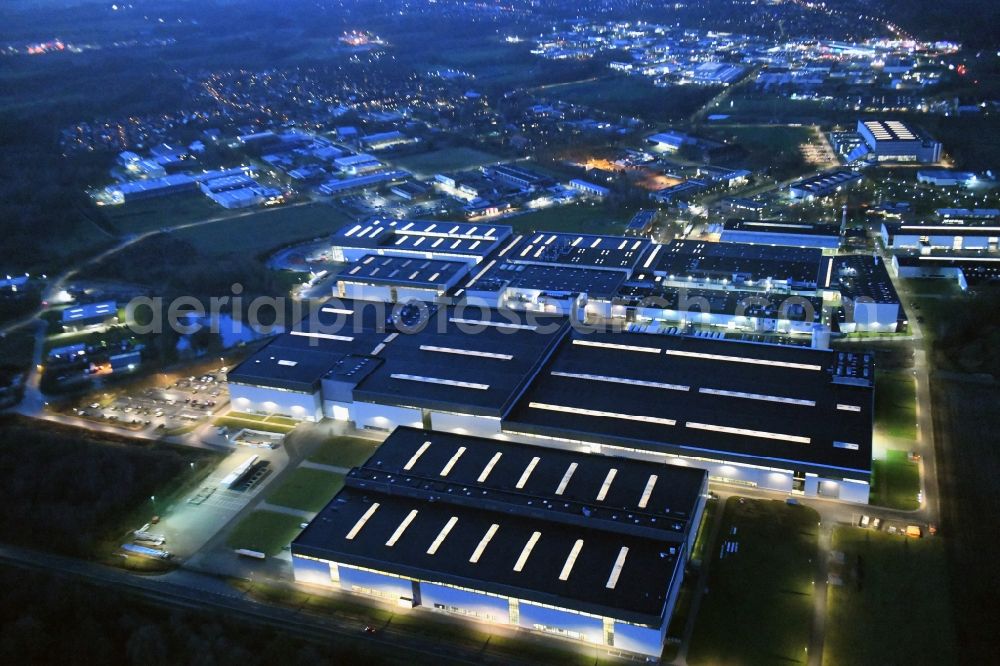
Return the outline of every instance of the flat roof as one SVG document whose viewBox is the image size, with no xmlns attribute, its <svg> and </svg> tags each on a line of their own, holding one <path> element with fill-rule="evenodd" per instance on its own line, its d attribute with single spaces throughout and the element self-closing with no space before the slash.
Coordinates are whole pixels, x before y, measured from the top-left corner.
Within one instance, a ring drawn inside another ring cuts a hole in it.
<svg viewBox="0 0 1000 666">
<path fill-rule="evenodd" d="M 877 141 L 920 141 L 921 137 L 913 128 L 904 122 L 893 120 L 881 121 L 883 120 L 871 120 L 863 122 L 864 127 L 868 130 Z"/>
<path fill-rule="evenodd" d="M 1000 222 L 994 219 L 974 218 L 972 219 L 963 219 L 953 222 L 946 222 L 931 220 L 926 220 L 903 222 L 885 222 L 884 224 L 888 232 L 892 234 L 915 235 L 979 236 L 994 237 L 1000 235 Z"/>
<path fill-rule="evenodd" d="M 386 342 L 376 355 L 385 361 L 354 390 L 355 401 L 469 413 L 500 418 L 508 411 L 569 326 L 568 319 L 559 316 L 532 314 L 528 322 L 526 313 L 466 306 L 442 307 L 431 305 L 424 310 L 428 318 L 426 325 L 418 333 L 403 333 Z"/>
<path fill-rule="evenodd" d="M 831 224 L 817 224 L 770 221 L 740 220 L 733 219 L 723 222 L 724 231 L 737 231 L 768 234 L 786 234 L 831 237 L 839 237 L 839 226 Z"/>
<path fill-rule="evenodd" d="M 685 336 L 610 333 L 574 334 L 567 337 L 506 420 L 503 430 L 648 449 L 667 453 L 722 459 L 744 459 L 747 463 L 796 470 L 838 471 L 855 478 L 867 479 L 871 464 L 872 421 L 871 358 L 861 353 L 840 357 L 837 352 Z"/>
<path fill-rule="evenodd" d="M 554 265 L 520 264 L 508 262 L 501 262 L 496 264 L 478 280 L 472 288 L 484 289 L 491 284 L 497 287 L 501 284 L 508 284 L 510 288 L 535 289 L 550 293 L 568 292 L 573 293 L 586 293 L 590 296 L 598 298 L 610 297 L 617 293 L 626 278 L 625 272 L 610 271 Z"/>
<path fill-rule="evenodd" d="M 411 257 L 390 256 L 369 254 L 362 257 L 357 261 L 340 271 L 337 276 L 337 281 L 417 287 L 442 287 L 450 284 L 462 274 L 468 271 L 468 262 L 459 260 L 451 261 Z"/>
<path fill-rule="evenodd" d="M 654 246 L 653 251 L 644 258 L 642 269 L 666 277 L 723 278 L 756 281 L 769 279 L 778 280 L 788 280 L 793 283 L 816 285 L 822 282 L 823 266 L 821 249 L 756 244 L 711 242 L 675 239 L 666 245 Z"/>
<path fill-rule="evenodd" d="M 430 253 L 481 256 L 489 255 L 498 244 L 512 234 L 512 227 L 504 225 L 374 218 L 367 221 L 346 225 L 334 234 L 333 243 L 334 247 L 347 247 L 377 250 L 381 253 L 391 252 L 402 253 Z"/>
<path fill-rule="evenodd" d="M 117 316 L 117 306 L 115 301 L 111 300 L 79 305 L 67 308 L 62 311 L 61 322 L 65 324 L 83 320 L 88 320 L 98 318 L 108 318 L 113 316 Z"/>
<path fill-rule="evenodd" d="M 690 529 L 707 473 L 701 470 L 399 427 L 364 465 L 349 472 L 343 489 L 291 545 L 294 553 L 518 598 L 631 621 L 658 624 L 678 566 L 683 562 L 682 545 Z"/>
<path fill-rule="evenodd" d="M 314 392 L 318 387 L 321 379 L 342 356 L 325 351 L 302 348 L 301 343 L 296 343 L 294 337 L 286 334 L 279 337 L 229 371 L 227 375 L 229 383 L 260 385 L 300 392 Z"/>
<path fill-rule="evenodd" d="M 618 270 L 629 272 L 635 268 L 643 254 L 651 244 L 649 240 L 633 237 L 602 235 L 578 234 L 543 231 L 524 236 L 520 243 L 508 252 L 504 259 L 519 263 L 536 263 L 555 264 L 576 267 L 587 267 L 605 270 Z"/>
<path fill-rule="evenodd" d="M 862 173 L 846 169 L 841 169 L 824 172 L 813 176 L 802 178 L 788 185 L 790 189 L 803 191 L 809 193 L 824 193 L 830 191 L 843 184 L 856 180 L 862 179 Z"/>
<path fill-rule="evenodd" d="M 834 261 L 833 278 L 833 284 L 839 287 L 842 294 L 852 298 L 869 298 L 878 303 L 900 303 L 899 298 L 885 266 L 885 262 L 870 255 L 848 255 L 836 257 Z"/>
<path fill-rule="evenodd" d="M 807 312 L 801 301 L 791 303 L 781 312 L 785 296 L 780 294 L 772 295 L 764 292 L 734 289 L 707 289 L 671 286 L 662 284 L 662 277 L 641 273 L 621 287 L 616 302 L 637 306 L 645 300 L 644 306 L 652 308 L 660 307 L 678 311 L 682 306 L 695 317 L 702 313 L 734 315 L 738 312 L 747 317 L 781 318 L 796 321 L 805 321 Z M 812 296 L 799 298 L 804 299 L 812 306 L 812 317 L 809 321 L 818 322 L 822 321 L 823 305 L 822 298 Z"/>
</svg>

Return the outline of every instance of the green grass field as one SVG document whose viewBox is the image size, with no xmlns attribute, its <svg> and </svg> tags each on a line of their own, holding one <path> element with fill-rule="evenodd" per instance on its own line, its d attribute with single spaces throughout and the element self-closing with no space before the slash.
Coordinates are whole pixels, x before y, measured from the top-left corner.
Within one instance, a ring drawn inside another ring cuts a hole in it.
<svg viewBox="0 0 1000 666">
<path fill-rule="evenodd" d="M 689 664 L 764 663 L 805 663 L 812 625 L 819 516 L 814 510 L 800 505 L 792 506 L 777 500 L 757 500 L 730 498 L 725 505 L 720 540 L 706 553 L 710 568 L 708 591 L 702 600 L 687 659 Z M 738 552 L 721 554 L 726 542 L 738 542 Z"/>
<path fill-rule="evenodd" d="M 338 208 L 322 204 L 309 204 L 298 206 L 257 210 L 248 214 L 174 232 L 177 238 L 190 242 L 203 255 L 209 258 L 262 252 L 291 242 L 302 241 L 331 234 L 351 220 L 347 213 Z"/>
<path fill-rule="evenodd" d="M 873 484 L 870 502 L 876 505 L 905 510 L 914 510 L 918 508 L 917 495 L 920 488 L 919 467 L 917 463 L 908 461 L 907 451 L 897 450 L 887 450 L 887 460 L 873 460 Z"/>
<path fill-rule="evenodd" d="M 850 527 L 837 527 L 833 537 L 833 548 L 844 552 L 843 586 L 828 586 L 828 614 L 822 664 L 833 666 L 860 664 L 939 664 L 956 663 L 952 611 L 946 587 L 946 567 L 944 542 L 937 538 L 914 539 Z"/>
<path fill-rule="evenodd" d="M 752 153 L 771 153 L 797 150 L 800 145 L 809 141 L 812 135 L 808 128 L 795 126 L 769 125 L 758 126 L 746 125 L 747 126 L 718 127 L 713 136 L 728 140 L 734 140 L 743 146 Z"/>
<path fill-rule="evenodd" d="M 691 114 L 718 92 L 718 88 L 707 86 L 674 86 L 666 88 L 654 86 L 647 78 L 619 75 L 601 77 L 594 80 L 570 83 L 546 88 L 544 92 L 547 96 L 567 102 L 589 106 L 611 113 L 638 117 L 653 121 L 677 118 Z"/>
<path fill-rule="evenodd" d="M 876 370 L 875 385 L 875 428 L 885 436 L 897 439 L 911 441 L 915 440 L 917 435 L 916 422 L 916 390 L 914 377 L 909 370 Z"/>
<path fill-rule="evenodd" d="M 343 436 L 327 440 L 321 443 L 307 459 L 311 462 L 338 467 L 350 468 L 360 465 L 371 456 L 378 444 L 373 441 L 360 438 Z"/>
<path fill-rule="evenodd" d="M 281 486 L 267 496 L 268 503 L 300 510 L 316 512 L 323 508 L 343 486 L 343 475 L 310 468 L 298 468 L 291 471 L 286 477 Z"/>
<path fill-rule="evenodd" d="M 396 166 L 411 172 L 416 175 L 429 177 L 439 173 L 465 170 L 500 161 L 499 157 L 490 153 L 466 147 L 452 147 L 414 155 L 409 155 L 389 160 Z"/>
<path fill-rule="evenodd" d="M 595 234 L 620 233 L 629 216 L 625 215 L 609 215 L 601 204 L 593 205 L 589 203 L 556 206 L 539 211 L 504 218 L 503 223 L 512 225 L 517 232 L 536 231 L 553 231 L 575 233 L 591 233 Z"/>
<path fill-rule="evenodd" d="M 237 211 L 228 211 L 215 204 L 200 192 L 185 193 L 130 202 L 117 206 L 107 206 L 99 208 L 109 224 L 123 234 L 135 234 L 202 220 L 217 216 L 234 215 Z"/>
<path fill-rule="evenodd" d="M 227 537 L 227 544 L 234 549 L 247 549 L 262 552 L 268 556 L 273 556 L 279 553 L 283 547 L 289 544 L 301 530 L 299 526 L 302 521 L 300 517 L 264 510 L 259 510 L 253 512 L 236 525 Z"/>
</svg>

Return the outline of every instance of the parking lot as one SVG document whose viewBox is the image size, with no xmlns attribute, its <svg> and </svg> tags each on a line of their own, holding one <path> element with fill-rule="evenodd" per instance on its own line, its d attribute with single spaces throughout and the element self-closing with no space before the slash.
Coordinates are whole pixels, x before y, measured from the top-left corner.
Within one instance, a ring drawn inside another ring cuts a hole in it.
<svg viewBox="0 0 1000 666">
<path fill-rule="evenodd" d="M 204 423 L 228 404 L 229 398 L 224 366 L 200 374 L 183 377 L 166 376 L 162 382 L 148 382 L 118 389 L 114 392 L 105 392 L 87 395 L 66 411 L 71 415 L 103 423 L 114 424 L 135 431 L 143 430 L 158 431 L 165 435 L 183 434 Z"/>
</svg>

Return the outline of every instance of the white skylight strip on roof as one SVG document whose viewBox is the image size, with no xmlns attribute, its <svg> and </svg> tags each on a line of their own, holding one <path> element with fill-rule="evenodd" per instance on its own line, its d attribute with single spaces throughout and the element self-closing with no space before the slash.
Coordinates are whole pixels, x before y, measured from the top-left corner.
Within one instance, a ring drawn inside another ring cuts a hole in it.
<svg viewBox="0 0 1000 666">
<path fill-rule="evenodd" d="M 350 230 L 345 233 L 345 236 L 350 237 L 357 233 L 362 227 L 362 225 L 361 224 L 357 224 L 350 229 Z"/>
<path fill-rule="evenodd" d="M 559 575 L 559 580 L 566 581 L 570 574 L 584 543 L 582 539 L 578 539 L 574 544 L 567 558 Z"/>
<path fill-rule="evenodd" d="M 441 530 L 431 545 L 426 552 L 430 555 L 434 555 L 440 546 L 458 521 L 458 516 L 452 516 Z"/>
<path fill-rule="evenodd" d="M 615 477 L 617 473 L 617 469 L 611 468 L 608 472 L 595 500 L 598 501 L 604 501 Z"/>
<path fill-rule="evenodd" d="M 506 255 L 524 236 L 518 235 L 506 246 L 504 247 L 498 255 L 498 257 L 502 257 Z"/>
<path fill-rule="evenodd" d="M 569 407 L 537 402 L 531 402 L 528 407 L 545 410 L 573 414 L 639 421 L 672 426 L 676 424 L 676 420 L 658 417 L 639 415 L 633 415 L 580 408 Z"/>
<path fill-rule="evenodd" d="M 445 477 L 448 475 L 454 466 L 465 452 L 467 447 L 460 447 L 453 456 L 449 460 L 442 469 L 439 476 Z"/>
<path fill-rule="evenodd" d="M 607 589 L 614 589 L 617 584 L 627 556 L 629 551 L 628 546 L 623 546 L 620 551 L 607 581 L 606 586 Z"/>
<path fill-rule="evenodd" d="M 481 556 L 487 546 L 498 530 L 500 525 L 492 523 L 486 532 L 474 551 L 469 560 L 470 563 L 478 563 Z"/>
<path fill-rule="evenodd" d="M 742 428 L 699 423 L 697 422 L 687 422 L 685 426 L 695 429 L 705 430 L 733 434 L 742 435 L 765 439 L 780 440 L 798 443 L 809 444 L 812 440 L 808 437 L 748 429 Z"/>
<path fill-rule="evenodd" d="M 655 486 L 658 479 L 658 475 L 650 475 L 646 485 L 643 491 L 638 504 L 638 508 L 642 509 L 646 508 L 650 499 Z"/>
<path fill-rule="evenodd" d="M 975 262 L 1000 262 L 1000 258 L 996 257 L 966 257 L 944 256 L 919 256 L 919 261 L 954 261 L 971 260 Z"/>
<path fill-rule="evenodd" d="M 481 483 L 485 482 L 495 466 L 501 458 L 503 453 L 497 452 L 488 462 L 478 477 L 476 482 Z"/>
<path fill-rule="evenodd" d="M 417 450 L 404 466 L 403 469 L 407 471 L 411 470 L 419 459 L 431 445 L 431 441 L 425 441 Z"/>
<path fill-rule="evenodd" d="M 533 457 L 524 470 L 516 485 L 516 489 L 523 489 L 529 478 L 540 460 L 540 457 Z"/>
<path fill-rule="evenodd" d="M 650 268 L 654 261 L 662 246 L 663 245 L 657 244 L 644 263 L 642 267 L 646 269 Z"/>
<path fill-rule="evenodd" d="M 798 363 L 756 358 L 731 356 L 716 354 L 667 349 L 666 354 L 671 355 L 711 360 L 781 367 L 815 371 L 821 371 L 823 368 L 819 365 Z"/>
<path fill-rule="evenodd" d="M 295 361 L 283 359 L 278 359 L 277 364 L 281 366 L 294 367 L 299 363 Z"/>
<path fill-rule="evenodd" d="M 514 359 L 513 355 L 501 353 L 489 352 L 431 345 L 421 345 L 419 350 L 469 356 L 501 360 L 508 361 Z"/>
<path fill-rule="evenodd" d="M 744 392 L 710 388 L 699 388 L 699 393 L 722 396 L 790 404 L 813 407 L 817 404 L 813 400 L 790 398 L 786 397 Z"/>
<path fill-rule="evenodd" d="M 487 384 L 485 384 L 430 377 L 419 376 L 400 373 L 394 373 L 389 376 L 394 379 L 420 382 L 433 384 L 444 385 L 481 390 L 487 390 L 491 387 Z"/>
<path fill-rule="evenodd" d="M 321 312 L 333 314 L 351 315 L 355 314 L 353 310 L 344 308 L 338 308 L 330 306 L 325 306 L 321 308 Z"/>
<path fill-rule="evenodd" d="M 353 540 L 366 523 L 379 508 L 380 504 L 376 502 L 361 516 L 345 537 L 348 540 Z"/>
<path fill-rule="evenodd" d="M 842 411 L 861 412 L 861 407 L 857 405 L 846 404 L 842 403 L 837 403 L 837 409 Z"/>
<path fill-rule="evenodd" d="M 490 326 L 498 328 L 502 328 L 526 330 L 537 330 L 537 326 L 533 325 L 511 323 L 509 322 L 497 322 L 486 320 L 472 320 L 463 318 L 451 317 L 448 322 L 454 323 L 475 325 Z"/>
<path fill-rule="evenodd" d="M 627 345 L 578 339 L 574 339 L 573 344 L 575 345 L 598 348 L 640 352 L 657 354 L 661 352 L 662 348 Z"/>
<path fill-rule="evenodd" d="M 408 515 L 403 520 L 390 537 L 385 544 L 388 548 L 394 546 L 395 544 L 418 514 L 418 510 L 415 509 L 410 511 Z"/>
<path fill-rule="evenodd" d="M 520 555 L 513 568 L 514 572 L 521 572 L 523 569 L 534 547 L 540 538 L 542 532 L 535 531 L 531 536 L 525 545 Z"/>
<path fill-rule="evenodd" d="M 290 331 L 291 335 L 310 338 L 350 342 L 354 340 L 353 336 L 344 336 L 324 333 L 303 331 L 294 331 Z"/>
<path fill-rule="evenodd" d="M 571 479 L 578 466 L 577 462 L 572 462 L 568 467 L 555 492 L 556 495 L 562 495 Z"/>
<path fill-rule="evenodd" d="M 627 378 L 623 378 L 585 373 L 572 373 L 560 371 L 553 371 L 549 374 L 555 376 L 580 379 L 603 382 L 614 383 L 672 390 L 685 391 L 689 391 L 691 387 L 684 385 L 680 385 Z"/>
</svg>

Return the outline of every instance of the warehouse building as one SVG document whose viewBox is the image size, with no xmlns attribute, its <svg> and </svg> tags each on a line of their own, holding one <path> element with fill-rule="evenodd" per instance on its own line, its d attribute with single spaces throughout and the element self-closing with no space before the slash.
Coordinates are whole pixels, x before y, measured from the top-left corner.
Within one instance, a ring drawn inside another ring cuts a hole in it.
<svg viewBox="0 0 1000 666">
<path fill-rule="evenodd" d="M 619 236 L 580 234 L 553 232 L 537 232 L 533 234 L 518 237 L 519 243 L 508 250 L 504 248 L 498 257 L 512 263 L 550 265 L 622 272 L 629 276 L 637 268 L 642 257 L 652 245 L 649 240 Z"/>
<path fill-rule="evenodd" d="M 873 157 L 880 162 L 907 162 L 930 163 L 938 162 L 941 157 L 941 144 L 915 128 L 903 122 L 888 120 L 876 120 L 866 121 L 858 120 L 857 131 L 861 136 Z"/>
<path fill-rule="evenodd" d="M 512 235 L 512 228 L 506 225 L 441 222 L 417 220 L 402 220 L 387 218 L 372 218 L 367 221 L 343 227 L 334 235 L 332 243 L 332 261 L 355 262 L 371 254 L 395 256 L 422 257 L 428 259 L 457 259 L 477 264 L 493 252 L 500 244 Z"/>
<path fill-rule="evenodd" d="M 789 185 L 789 194 L 794 199 L 806 199 L 818 197 L 824 197 L 841 191 L 845 188 L 861 180 L 862 176 L 860 172 L 847 169 L 836 169 L 798 180 Z"/>
<path fill-rule="evenodd" d="M 488 270 L 467 286 L 461 295 L 469 302 L 496 308 L 505 308 L 574 316 L 581 321 L 592 317 L 611 317 L 611 304 L 626 279 L 625 273 L 618 271 L 596 270 L 558 265 L 523 264 L 501 261 L 491 263 Z"/>
<path fill-rule="evenodd" d="M 660 336 L 624 333 L 595 333 L 568 336 L 504 422 L 504 433 L 550 440 L 552 446 L 582 446 L 593 452 L 705 467 L 713 479 L 733 484 L 867 502 L 870 481 L 873 361 L 868 355 L 736 342 L 687 336 Z"/>
<path fill-rule="evenodd" d="M 645 256 L 641 264 L 642 270 L 663 278 L 665 283 L 680 286 L 717 285 L 759 289 L 781 289 L 813 292 L 828 283 L 826 278 L 832 258 L 823 256 L 822 250 L 814 248 L 788 247 L 675 239 L 668 244 L 654 246 L 652 251 Z"/>
<path fill-rule="evenodd" d="M 939 222 L 929 221 L 882 223 L 880 234 L 885 247 L 894 250 L 946 250 L 997 251 L 1000 238 L 1000 224 L 995 220 L 979 220 L 972 219 Z"/>
<path fill-rule="evenodd" d="M 877 255 L 848 255 L 835 258 L 830 285 L 840 294 L 841 304 L 838 320 L 841 332 L 870 331 L 895 332 L 900 329 L 903 317 L 900 300 L 888 274 L 885 264 Z"/>
<path fill-rule="evenodd" d="M 902 253 L 893 255 L 891 264 L 895 273 L 901 277 L 920 279 L 945 279 L 954 280 L 963 291 L 971 286 L 1000 281 L 1000 256 L 985 256 L 980 253 L 970 255 L 951 252 L 932 252 L 927 254 Z"/>
<path fill-rule="evenodd" d="M 470 263 L 462 260 L 437 260 L 414 257 L 403 257 L 368 254 L 337 275 L 336 282 L 338 295 L 342 298 L 373 301 L 404 302 L 412 299 L 433 302 L 451 292 L 469 273 Z"/>
<path fill-rule="evenodd" d="M 655 322 L 673 323 L 681 327 L 694 324 L 704 327 L 715 327 L 736 331 L 812 335 L 817 326 L 828 327 L 824 320 L 824 306 L 822 298 L 797 296 L 792 297 L 778 296 L 757 291 L 733 289 L 704 289 L 664 285 L 661 277 L 648 274 L 641 274 L 620 288 L 612 306 L 611 316 L 642 327 Z"/>
<path fill-rule="evenodd" d="M 357 428 L 388 433 L 402 425 L 488 437 L 501 437 L 538 445 L 705 467 L 716 480 L 780 491 L 867 501 L 871 459 L 872 361 L 869 355 L 681 336 L 573 330 L 565 317 L 473 307 L 413 306 L 341 302 L 328 306 L 229 372 L 232 401 L 237 410 L 316 419 L 319 403 L 324 417 L 353 422 Z M 323 353 L 328 358 L 292 355 L 288 348 Z"/>
<path fill-rule="evenodd" d="M 794 223 L 771 221 L 729 220 L 724 223 L 720 238 L 723 242 L 774 245 L 837 250 L 840 244 L 839 228 L 835 225 Z"/>
<path fill-rule="evenodd" d="M 67 332 L 75 332 L 119 323 L 117 306 L 115 301 L 102 301 L 67 308 L 62 311 L 61 322 L 63 330 Z"/>
<path fill-rule="evenodd" d="M 403 607 L 421 608 L 490 624 L 512 626 L 584 644 L 603 646 L 658 659 L 704 508 L 708 480 L 703 470 L 533 447 L 520 444 L 400 427 L 380 446 L 368 461 L 348 474 L 343 488 L 291 545 L 296 581 L 357 593 Z"/>
</svg>

